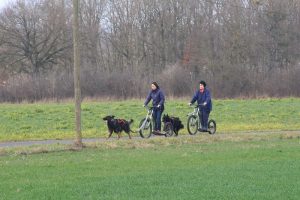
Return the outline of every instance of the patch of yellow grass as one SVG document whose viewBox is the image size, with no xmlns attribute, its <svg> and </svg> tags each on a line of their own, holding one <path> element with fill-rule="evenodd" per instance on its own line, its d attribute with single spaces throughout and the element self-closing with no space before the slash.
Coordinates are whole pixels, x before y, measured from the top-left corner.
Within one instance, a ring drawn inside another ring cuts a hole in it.
<svg viewBox="0 0 300 200">
<path fill-rule="evenodd" d="M 103 150 L 120 149 L 143 149 L 152 148 L 165 147 L 173 145 L 176 146 L 180 146 L 190 144 L 206 144 L 222 142 L 235 142 L 233 143 L 252 141 L 270 141 L 276 139 L 280 139 L 284 140 L 289 139 L 299 139 L 300 143 L 300 132 L 292 131 L 288 132 L 275 132 L 253 133 L 222 134 L 210 135 L 206 134 L 191 136 L 172 137 L 168 138 L 162 137 L 156 137 L 148 139 L 119 140 L 114 140 L 99 142 L 85 143 L 83 148 L 95 148 Z M 38 145 L 26 147 L 0 148 L 0 156 L 7 155 L 7 154 L 22 155 L 42 153 L 46 153 L 62 151 L 80 151 L 81 149 L 76 148 L 72 145 L 54 144 L 56 145 Z"/>
</svg>

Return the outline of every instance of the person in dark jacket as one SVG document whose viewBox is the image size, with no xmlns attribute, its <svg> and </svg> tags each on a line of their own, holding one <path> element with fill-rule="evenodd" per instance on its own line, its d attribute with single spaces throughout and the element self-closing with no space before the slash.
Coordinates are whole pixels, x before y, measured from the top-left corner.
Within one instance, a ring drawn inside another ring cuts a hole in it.
<svg viewBox="0 0 300 200">
<path fill-rule="evenodd" d="M 155 121 L 155 124 L 154 131 L 161 131 L 161 117 L 164 110 L 164 104 L 165 98 L 164 94 L 157 83 L 155 82 L 154 81 L 151 85 L 151 90 L 148 95 L 144 103 L 144 107 L 145 106 L 152 100 L 152 104 L 154 108 L 153 113 L 153 117 Z"/>
<path fill-rule="evenodd" d="M 202 115 L 198 116 L 200 117 L 202 130 L 200 128 L 200 131 L 207 131 L 208 127 L 208 121 L 209 115 L 212 109 L 212 104 L 210 92 L 206 87 L 206 85 L 205 81 L 200 81 L 199 84 L 199 90 L 196 91 L 189 105 L 192 105 L 196 100 L 197 102 L 197 104 L 200 105 L 200 110 L 202 114 Z"/>
</svg>

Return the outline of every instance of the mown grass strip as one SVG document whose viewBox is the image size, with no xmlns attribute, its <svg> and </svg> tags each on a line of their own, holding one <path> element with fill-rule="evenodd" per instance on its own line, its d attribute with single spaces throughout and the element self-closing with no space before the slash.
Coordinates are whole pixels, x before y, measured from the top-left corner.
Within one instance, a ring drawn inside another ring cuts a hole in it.
<svg viewBox="0 0 300 200">
<path fill-rule="evenodd" d="M 49 153 L 43 153 L 30 155 L 26 154 L 10 154 L 0 157 L 0 175 L 1 179 L 0 186 L 0 199 L 147 199 L 298 199 L 300 192 L 300 170 L 299 134 L 253 134 L 232 136 L 227 134 L 214 137 L 202 136 L 179 138 L 154 138 L 149 140 L 131 141 L 110 141 L 106 143 L 91 145 L 95 148 L 87 148 L 80 151 L 64 151 Z"/>
</svg>

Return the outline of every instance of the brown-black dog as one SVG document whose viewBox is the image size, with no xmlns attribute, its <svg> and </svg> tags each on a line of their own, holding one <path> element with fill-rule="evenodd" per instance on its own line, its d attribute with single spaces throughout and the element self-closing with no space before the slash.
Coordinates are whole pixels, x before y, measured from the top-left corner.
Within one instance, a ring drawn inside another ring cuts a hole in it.
<svg viewBox="0 0 300 200">
<path fill-rule="evenodd" d="M 174 117 L 170 116 L 167 114 L 168 115 L 163 115 L 163 116 L 162 120 L 164 124 L 168 122 L 170 122 L 172 124 L 174 133 L 175 133 L 177 137 L 178 135 L 178 133 L 180 129 L 184 128 L 184 126 L 181 121 L 178 117 Z"/>
<path fill-rule="evenodd" d="M 107 126 L 109 131 L 109 135 L 107 139 L 111 137 L 112 133 L 114 132 L 118 134 L 118 140 L 121 136 L 121 132 L 123 131 L 127 133 L 129 137 L 130 140 L 131 138 L 130 132 L 134 132 L 130 130 L 130 124 L 133 123 L 133 120 L 128 121 L 124 119 L 115 119 L 115 116 L 111 115 L 103 118 L 104 121 L 107 121 Z"/>
</svg>

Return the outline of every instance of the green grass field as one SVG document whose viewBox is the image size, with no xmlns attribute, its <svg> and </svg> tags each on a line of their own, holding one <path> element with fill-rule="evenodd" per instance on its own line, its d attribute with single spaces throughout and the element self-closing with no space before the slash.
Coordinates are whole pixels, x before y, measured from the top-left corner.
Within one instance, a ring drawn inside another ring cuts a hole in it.
<svg viewBox="0 0 300 200">
<path fill-rule="evenodd" d="M 247 134 L 236 134 L 223 134 L 212 136 L 206 135 L 190 136 L 178 138 L 156 138 L 145 140 L 115 140 L 95 145 L 81 151 L 70 151 L 54 152 L 46 154 L 16 154 L 12 153 L 0 157 L 0 199 L 42 199 L 131 199 L 220 199 L 299 199 L 300 193 L 300 133 L 282 134 L 275 133 Z"/>
<path fill-rule="evenodd" d="M 300 98 L 287 98 L 285 99 L 240 100 L 217 100 L 213 101 L 213 111 L 210 116 L 217 121 L 217 133 L 229 133 L 243 131 L 285 130 L 300 130 Z M 40 139 L 57 139 L 70 138 L 74 137 L 74 107 L 72 103 L 36 103 L 34 104 L 0 104 L 0 141 Z M 105 124 L 101 119 L 106 115 L 112 114 L 118 117 L 127 119 L 134 118 L 134 123 L 132 129 L 136 130 L 140 120 L 145 116 L 146 110 L 142 106 L 143 100 L 127 100 L 125 101 L 116 101 L 110 102 L 106 101 L 96 102 L 84 102 L 82 105 L 82 129 L 83 137 L 102 137 L 107 136 L 107 129 Z M 186 126 L 187 115 L 193 109 L 187 106 L 188 100 L 186 100 L 170 100 L 166 102 L 166 108 L 165 113 L 180 117 Z M 180 134 L 188 134 L 185 128 Z"/>
</svg>

